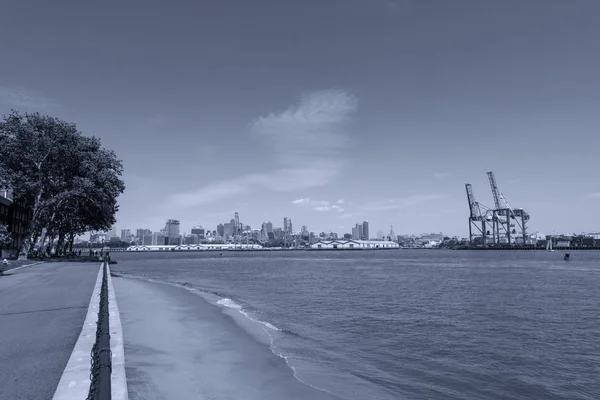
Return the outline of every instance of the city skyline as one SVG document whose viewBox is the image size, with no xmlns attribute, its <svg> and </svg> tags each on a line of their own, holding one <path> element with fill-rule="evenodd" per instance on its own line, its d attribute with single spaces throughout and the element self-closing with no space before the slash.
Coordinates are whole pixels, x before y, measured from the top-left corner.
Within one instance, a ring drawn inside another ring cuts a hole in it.
<svg viewBox="0 0 600 400">
<path fill-rule="evenodd" d="M 576 7 L 567 2 L 484 2 L 464 0 L 451 3 L 384 0 L 237 2 L 177 2 L 164 5 L 133 0 L 121 5 L 117 14 L 97 4 L 74 3 L 64 6 L 39 1 L 33 14 L 23 2 L 10 2 L 0 17 L 0 37 L 11 38 L 0 43 L 0 50 L 12 56 L 0 65 L 0 114 L 14 109 L 50 114 L 74 122 L 87 135 L 96 135 L 124 161 L 126 192 L 118 199 L 117 227 L 158 229 L 168 218 L 181 221 L 181 230 L 189 232 L 195 224 L 214 227 L 238 211 L 246 224 L 258 228 L 262 222 L 290 217 L 297 231 L 304 224 L 312 231 L 349 233 L 358 221 L 369 220 L 371 232 L 386 232 L 392 224 L 396 233 L 444 232 L 450 236 L 467 236 L 469 211 L 463 185 L 471 182 L 477 200 L 491 207 L 493 203 L 485 172 L 495 171 L 500 190 L 513 207 L 522 207 L 531 215 L 530 232 L 595 232 L 600 230 L 600 191 L 596 153 L 600 145 L 597 105 L 600 101 L 600 57 L 596 41 L 600 30 L 595 17 L 600 11 L 600 2 L 582 0 Z"/>
</svg>

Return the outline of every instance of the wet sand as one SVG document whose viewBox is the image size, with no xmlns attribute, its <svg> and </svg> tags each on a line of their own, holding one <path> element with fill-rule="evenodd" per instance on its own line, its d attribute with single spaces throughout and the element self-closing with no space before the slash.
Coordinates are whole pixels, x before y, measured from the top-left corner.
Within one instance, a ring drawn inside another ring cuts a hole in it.
<svg viewBox="0 0 600 400">
<path fill-rule="evenodd" d="M 332 400 L 337 398 L 303 384 L 295 379 L 292 372 L 283 359 L 273 354 L 266 345 L 255 340 L 219 307 L 211 304 L 203 298 L 183 288 L 124 277 L 113 277 L 113 283 L 120 310 L 125 344 L 126 373 L 130 400 L 189 399 L 225 400 L 230 399 L 260 400 L 289 399 Z"/>
</svg>

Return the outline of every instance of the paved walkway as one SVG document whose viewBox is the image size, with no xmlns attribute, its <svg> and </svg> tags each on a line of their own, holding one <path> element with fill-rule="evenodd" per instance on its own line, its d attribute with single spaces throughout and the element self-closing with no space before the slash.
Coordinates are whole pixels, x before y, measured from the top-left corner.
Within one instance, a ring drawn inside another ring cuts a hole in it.
<svg viewBox="0 0 600 400">
<path fill-rule="evenodd" d="M 6 275 L 0 277 L 0 400 L 31 399 L 51 399 L 79 336 L 82 328 L 99 269 L 101 263 L 80 263 L 63 262 L 59 263 L 45 263 L 13 271 L 6 271 Z"/>
</svg>

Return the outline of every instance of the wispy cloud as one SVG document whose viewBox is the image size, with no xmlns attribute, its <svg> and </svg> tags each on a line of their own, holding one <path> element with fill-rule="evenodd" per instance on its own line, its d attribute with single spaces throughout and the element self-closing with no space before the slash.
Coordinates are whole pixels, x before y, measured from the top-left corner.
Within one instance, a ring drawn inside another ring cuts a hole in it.
<svg viewBox="0 0 600 400">
<path fill-rule="evenodd" d="M 348 144 L 348 138 L 343 129 L 345 123 L 357 107 L 357 98 L 343 91 L 335 90 L 325 90 L 311 93 L 303 96 L 298 104 L 291 106 L 285 111 L 258 118 L 249 125 L 250 131 L 271 147 L 281 168 L 271 172 L 248 174 L 232 180 L 211 183 L 195 190 L 172 195 L 169 199 L 169 205 L 175 207 L 192 207 L 247 193 L 254 188 L 264 188 L 275 191 L 292 191 L 325 185 L 337 176 L 344 164 L 343 151 Z"/>
<path fill-rule="evenodd" d="M 38 93 L 22 88 L 11 88 L 0 86 L 0 103 L 13 107 L 23 108 L 33 110 L 44 111 L 53 108 L 58 107 L 57 103 Z"/>
<path fill-rule="evenodd" d="M 340 199 L 336 202 L 339 204 L 344 204 L 345 202 L 345 200 L 344 199 Z"/>
<path fill-rule="evenodd" d="M 451 174 L 447 172 L 437 172 L 433 174 L 433 176 L 434 178 L 439 179 L 445 178 L 450 176 Z"/>
<path fill-rule="evenodd" d="M 305 204 L 310 203 L 310 199 L 306 198 L 301 198 L 292 201 L 293 204 Z"/>
<path fill-rule="evenodd" d="M 600 192 L 592 192 L 594 193 L 589 193 L 584 196 L 586 198 L 600 198 Z"/>
<path fill-rule="evenodd" d="M 363 209 L 369 211 L 383 211 L 394 210 L 417 206 L 422 204 L 428 202 L 444 199 L 448 197 L 446 194 L 432 194 L 430 195 L 416 195 L 394 198 L 379 201 L 373 201 L 368 203 L 363 206 Z"/>
<path fill-rule="evenodd" d="M 333 204 L 329 201 L 325 200 L 312 200 L 308 198 L 302 198 L 291 201 L 294 204 L 299 205 L 308 206 L 313 208 L 313 210 L 321 212 L 330 211 L 342 212 L 345 210 L 338 204 Z"/>
</svg>

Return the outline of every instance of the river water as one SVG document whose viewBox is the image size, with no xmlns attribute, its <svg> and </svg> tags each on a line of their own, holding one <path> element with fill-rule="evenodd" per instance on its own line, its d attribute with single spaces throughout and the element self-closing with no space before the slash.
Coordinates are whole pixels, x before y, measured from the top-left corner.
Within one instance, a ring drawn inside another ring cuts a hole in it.
<svg viewBox="0 0 600 400">
<path fill-rule="evenodd" d="M 113 272 L 182 286 L 202 293 L 198 300 L 211 302 L 239 320 L 240 329 L 245 329 L 274 353 L 284 358 L 297 379 L 305 384 L 344 399 L 600 399 L 600 252 L 571 252 L 571 261 L 565 262 L 560 252 L 445 251 L 441 250 L 367 251 L 314 252 L 308 251 L 274 252 L 178 253 L 112 253 L 118 264 L 111 267 Z"/>
</svg>

